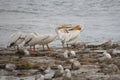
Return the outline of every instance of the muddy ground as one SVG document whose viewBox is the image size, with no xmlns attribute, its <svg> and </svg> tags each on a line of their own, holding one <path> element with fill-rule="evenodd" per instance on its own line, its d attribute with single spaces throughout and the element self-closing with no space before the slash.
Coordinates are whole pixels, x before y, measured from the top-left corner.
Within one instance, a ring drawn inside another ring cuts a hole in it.
<svg viewBox="0 0 120 80">
<path fill-rule="evenodd" d="M 66 59 L 60 55 L 63 54 L 65 52 L 66 48 L 62 48 L 54 47 L 53 50 L 49 51 L 43 51 L 41 50 L 37 52 L 31 52 L 30 50 L 30 55 L 22 55 L 20 52 L 20 54 L 13 50 L 5 48 L 0 48 L 0 80 L 39 80 L 37 79 L 36 79 L 36 75 L 43 74 L 43 75 L 45 74 L 44 71 L 48 65 L 49 66 L 50 66 L 53 71 L 57 69 L 57 65 L 62 65 L 66 70 L 66 68 L 70 69 L 72 74 L 72 79 L 70 80 L 120 80 L 120 56 L 119 49 L 120 51 L 120 46 L 119 44 L 107 45 L 102 45 L 88 44 L 90 45 L 85 45 L 85 46 L 81 48 L 80 46 L 76 48 L 72 48 L 76 53 L 76 57 L 70 57 Z M 71 70 L 71 67 L 70 59 L 77 59 L 80 63 L 80 69 L 76 70 Z M 105 51 L 109 52 L 112 57 L 111 59 L 102 59 L 104 50 Z M 11 69 L 7 69 L 6 66 L 8 64 L 14 64 L 15 66 L 15 68 Z M 52 80 L 62 80 L 63 78 L 64 77 L 60 77 L 56 78 L 52 78 Z M 114 50 L 117 50 L 115 53 Z"/>
</svg>

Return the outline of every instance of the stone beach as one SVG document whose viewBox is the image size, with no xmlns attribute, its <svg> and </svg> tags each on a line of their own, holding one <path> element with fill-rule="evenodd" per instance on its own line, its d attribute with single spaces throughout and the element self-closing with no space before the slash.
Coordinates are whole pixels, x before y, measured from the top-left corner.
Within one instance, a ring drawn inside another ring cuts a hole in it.
<svg viewBox="0 0 120 80">
<path fill-rule="evenodd" d="M 72 48 L 73 52 L 74 50 L 76 54 L 76 57 L 72 58 L 71 57 L 65 58 L 61 55 L 65 52 L 66 48 L 58 47 L 54 47 L 53 50 L 49 51 L 44 51 L 40 50 L 37 52 L 33 52 L 29 51 L 30 53 L 30 55 L 22 55 L 21 51 L 17 52 L 14 50 L 0 47 L 0 80 L 39 80 L 39 78 L 36 79 L 36 76 L 39 75 L 45 75 L 45 72 L 44 72 L 47 67 L 48 66 L 52 68 L 53 73 L 57 70 L 57 66 L 60 65 L 61 65 L 64 67 L 64 71 L 66 69 L 70 69 L 72 76 L 71 80 L 110 80 L 120 80 L 120 52 L 119 54 L 120 48 L 120 44 L 118 43 L 114 43 L 111 45 L 107 44 L 106 46 L 106 42 L 101 44 L 96 44 L 96 45 L 92 43 L 90 44 L 85 43 L 84 48 L 83 47 L 82 49 L 80 44 L 76 46 L 78 48 Z M 76 70 L 74 70 L 71 68 L 72 62 L 71 64 L 70 59 L 74 59 L 80 62 L 80 68 Z M 104 57 L 103 52 L 105 51 L 109 52 L 112 58 L 111 59 L 101 58 Z M 64 80 L 63 77 L 63 76 L 56 78 L 52 78 L 52 80 Z M 14 65 L 16 67 L 6 67 L 7 66 L 11 65 L 12 66 Z M 113 53 L 114 50 L 116 50 L 117 51 Z"/>
</svg>

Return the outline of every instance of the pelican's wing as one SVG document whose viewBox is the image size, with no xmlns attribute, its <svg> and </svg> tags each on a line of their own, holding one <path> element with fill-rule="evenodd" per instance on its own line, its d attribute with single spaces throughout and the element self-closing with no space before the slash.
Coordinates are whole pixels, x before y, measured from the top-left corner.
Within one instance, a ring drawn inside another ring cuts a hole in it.
<svg viewBox="0 0 120 80">
<path fill-rule="evenodd" d="M 43 35 L 42 40 L 43 41 L 49 38 L 51 36 L 47 35 Z"/>
<path fill-rule="evenodd" d="M 68 33 L 68 35 L 66 37 L 66 42 L 69 43 L 76 43 L 77 39 L 78 40 L 80 33 L 81 32 L 72 32 Z"/>
</svg>

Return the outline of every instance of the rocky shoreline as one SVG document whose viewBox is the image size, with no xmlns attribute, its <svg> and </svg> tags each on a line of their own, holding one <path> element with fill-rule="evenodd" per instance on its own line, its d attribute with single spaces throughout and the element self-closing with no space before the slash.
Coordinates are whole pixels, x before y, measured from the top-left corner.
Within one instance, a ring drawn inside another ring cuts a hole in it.
<svg viewBox="0 0 120 80">
<path fill-rule="evenodd" d="M 71 49 L 74 50 L 76 54 L 76 56 L 74 57 L 70 57 L 66 58 L 62 55 L 65 51 L 66 49 L 54 47 L 52 51 L 44 51 L 34 52 L 30 52 L 30 55 L 21 55 L 16 53 L 16 51 L 5 48 L 0 48 L 0 80 L 42 80 L 38 78 L 35 77 L 38 76 L 41 74 L 44 75 L 46 74 L 44 72 L 48 66 L 52 69 L 53 72 L 57 70 L 57 65 L 62 65 L 64 69 L 70 69 L 72 76 L 71 80 L 110 80 L 120 80 L 120 44 L 116 43 L 111 44 L 108 42 L 107 42 L 100 44 L 95 43 L 91 43 L 83 45 L 80 44 L 76 46 L 78 47 L 76 48 Z M 80 62 L 80 64 L 79 69 L 73 70 L 71 67 L 72 63 L 70 61 L 71 59 L 75 59 Z M 106 50 L 111 56 L 111 58 L 104 58 L 104 56 L 103 54 Z M 62 77 L 48 79 L 51 80 L 64 80 L 63 76 L 60 76 Z M 9 66 L 13 66 L 11 67 L 9 68 Z M 8 67 L 6 67 L 7 65 Z"/>
</svg>

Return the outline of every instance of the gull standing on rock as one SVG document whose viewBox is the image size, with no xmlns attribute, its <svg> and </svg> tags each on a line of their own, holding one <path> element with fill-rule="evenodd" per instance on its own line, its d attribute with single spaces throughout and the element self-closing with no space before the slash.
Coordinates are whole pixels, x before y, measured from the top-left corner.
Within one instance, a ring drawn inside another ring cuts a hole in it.
<svg viewBox="0 0 120 80">
<path fill-rule="evenodd" d="M 70 57 L 76 57 L 76 55 L 75 51 L 71 50 L 69 54 L 70 54 Z"/>
<path fill-rule="evenodd" d="M 63 57 L 67 59 L 68 57 L 68 55 L 69 51 L 67 50 L 65 50 L 64 54 L 63 52 Z"/>
<path fill-rule="evenodd" d="M 102 62 L 106 60 L 110 60 L 112 57 L 106 50 L 103 52 L 103 56 L 97 59 L 100 61 L 101 62 Z"/>
<path fill-rule="evenodd" d="M 45 73 L 46 74 L 51 72 L 51 68 L 48 66 L 46 70 L 44 71 Z"/>
<path fill-rule="evenodd" d="M 69 69 L 65 69 L 64 76 L 63 75 L 63 80 L 71 80 L 72 77 L 71 72 Z"/>
<path fill-rule="evenodd" d="M 109 39 L 108 41 L 101 44 L 102 47 L 105 48 L 111 48 L 113 44 L 113 43 L 112 39 Z"/>
<path fill-rule="evenodd" d="M 111 59 L 112 58 L 110 54 L 108 53 L 106 52 L 108 51 L 104 51 L 103 54 L 107 59 Z"/>
<path fill-rule="evenodd" d="M 58 77 L 62 77 L 64 73 L 64 70 L 62 65 L 58 65 L 58 69 L 55 73 L 53 77 L 54 78 Z"/>
<path fill-rule="evenodd" d="M 79 69 L 81 64 L 80 63 L 79 61 L 72 59 L 70 59 L 70 61 L 72 64 L 71 65 L 71 69 L 74 70 L 78 70 Z"/>
</svg>

